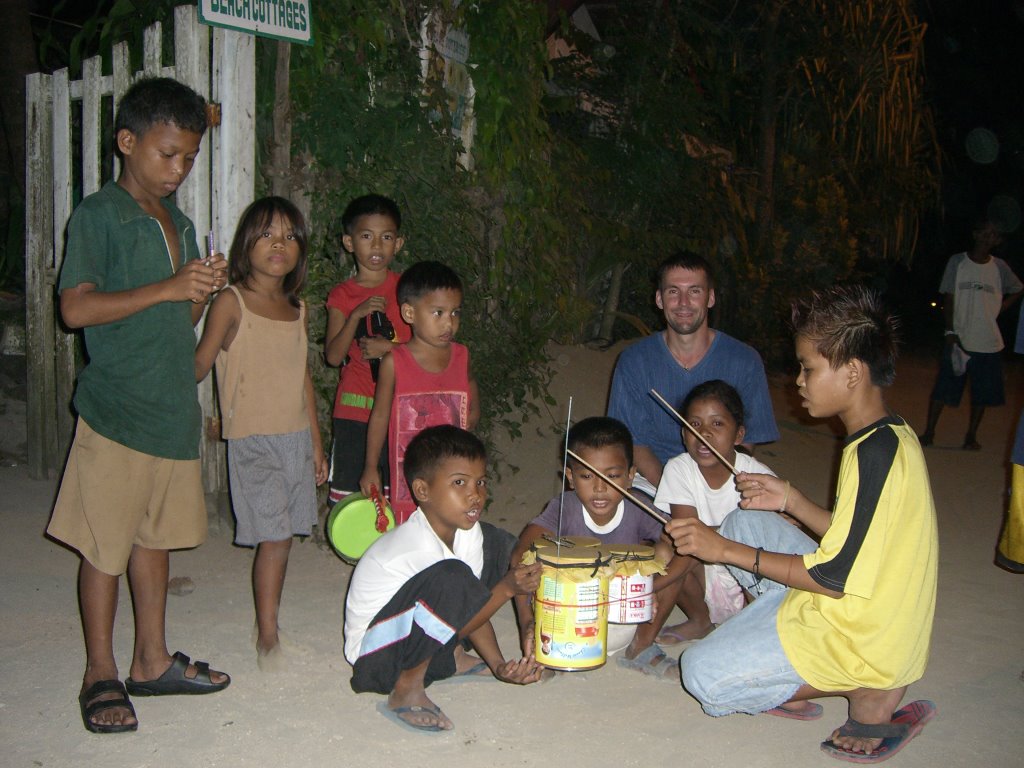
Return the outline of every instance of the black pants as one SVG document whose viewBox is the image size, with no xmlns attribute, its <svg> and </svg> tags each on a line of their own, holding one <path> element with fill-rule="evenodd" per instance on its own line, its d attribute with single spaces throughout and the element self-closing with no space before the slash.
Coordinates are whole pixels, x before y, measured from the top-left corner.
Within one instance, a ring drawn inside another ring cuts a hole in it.
<svg viewBox="0 0 1024 768">
<path fill-rule="evenodd" d="M 442 560 L 409 579 L 372 620 L 363 641 L 363 647 L 378 646 L 362 654 L 354 665 L 351 686 L 355 692 L 390 693 L 402 671 L 413 668 L 430 659 L 424 681 L 425 686 L 452 676 L 455 672 L 454 652 L 459 632 L 487 603 L 492 588 L 507 572 L 511 552 L 517 540 L 511 533 L 482 522 L 484 566 L 479 580 L 462 560 Z"/>
</svg>

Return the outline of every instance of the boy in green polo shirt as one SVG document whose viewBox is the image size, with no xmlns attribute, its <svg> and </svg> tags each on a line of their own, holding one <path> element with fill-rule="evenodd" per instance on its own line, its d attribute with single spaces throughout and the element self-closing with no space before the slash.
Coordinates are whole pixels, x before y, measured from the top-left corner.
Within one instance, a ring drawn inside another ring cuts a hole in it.
<svg viewBox="0 0 1024 768">
<path fill-rule="evenodd" d="M 78 587 L 88 663 L 78 701 L 86 730 L 98 733 L 135 731 L 138 723 L 128 696 L 211 693 L 227 686 L 230 678 L 180 653 L 168 654 L 164 625 L 170 550 L 198 546 L 206 537 L 206 515 L 199 463 L 200 415 L 194 376 L 195 327 L 211 294 L 226 284 L 226 262 L 221 255 L 200 257 L 193 224 L 169 198 L 190 172 L 206 127 L 205 100 L 191 89 L 167 77 L 140 80 L 124 94 L 115 119 L 115 147 L 123 162 L 119 178 L 83 200 L 69 220 L 66 255 L 59 284 L 61 316 L 68 327 L 83 328 L 89 362 L 79 376 L 74 402 L 79 421 L 47 533 L 80 552 Z M 136 635 L 129 677 L 122 685 L 113 652 L 112 638 L 120 575 L 126 572 L 132 589 Z"/>
</svg>

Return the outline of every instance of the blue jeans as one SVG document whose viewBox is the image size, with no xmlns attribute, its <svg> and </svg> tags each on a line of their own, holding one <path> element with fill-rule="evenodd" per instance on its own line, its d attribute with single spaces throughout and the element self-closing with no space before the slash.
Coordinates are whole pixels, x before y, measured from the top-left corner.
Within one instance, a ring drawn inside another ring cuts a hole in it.
<svg viewBox="0 0 1024 768">
<path fill-rule="evenodd" d="M 682 655 L 680 661 L 683 685 L 701 704 L 706 713 L 713 716 L 722 716 L 739 712 L 755 714 L 771 709 L 789 700 L 804 683 L 787 658 L 779 640 L 776 622 L 777 611 L 788 590 L 783 584 L 766 579 L 758 580 L 748 571 L 728 566 L 740 585 L 756 598 L 752 603 Z M 805 554 L 816 550 L 817 544 L 798 528 L 784 521 L 776 513 L 736 509 L 726 518 L 718 532 L 726 538 L 771 552 Z"/>
</svg>

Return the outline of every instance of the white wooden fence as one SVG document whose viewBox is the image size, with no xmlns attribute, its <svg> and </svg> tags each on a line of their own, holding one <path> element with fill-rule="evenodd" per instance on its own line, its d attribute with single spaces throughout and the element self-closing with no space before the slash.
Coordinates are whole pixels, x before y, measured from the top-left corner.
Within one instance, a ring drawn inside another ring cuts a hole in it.
<svg viewBox="0 0 1024 768">
<path fill-rule="evenodd" d="M 118 102 L 133 80 L 141 75 L 174 77 L 221 107 L 222 125 L 209 129 L 190 175 L 177 191 L 177 204 L 195 222 L 197 234 L 213 229 L 219 246 L 226 249 L 240 214 L 254 196 L 255 134 L 255 38 L 238 32 L 200 25 L 194 4 L 176 8 L 174 19 L 174 65 L 165 67 L 161 60 L 161 27 L 157 23 L 145 30 L 142 73 L 131 74 L 128 44 L 119 42 L 113 49 L 111 74 L 103 74 L 99 56 L 84 62 L 82 80 L 71 82 L 66 68 L 51 75 L 36 73 L 27 78 L 26 320 L 28 373 L 28 459 L 31 476 L 42 478 L 62 468 L 73 432 L 74 418 L 71 405 L 76 369 L 74 336 L 61 326 L 55 289 L 64 254 L 66 225 L 72 210 L 74 189 L 83 197 L 98 190 L 102 184 L 101 125 L 111 131 Z M 205 488 L 210 493 L 226 490 L 224 453 L 215 414 L 210 376 L 199 389 L 205 425 L 201 451 Z"/>
</svg>

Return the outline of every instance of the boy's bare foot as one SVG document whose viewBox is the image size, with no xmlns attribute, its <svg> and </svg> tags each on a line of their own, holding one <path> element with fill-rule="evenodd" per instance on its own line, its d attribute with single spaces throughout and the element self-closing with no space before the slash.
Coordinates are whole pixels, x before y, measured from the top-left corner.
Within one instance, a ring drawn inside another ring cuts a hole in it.
<svg viewBox="0 0 1024 768">
<path fill-rule="evenodd" d="M 490 677 L 492 673 L 488 666 L 478 657 L 468 653 L 459 645 L 454 653 L 456 669 L 455 676 L 476 675 Z"/>
<path fill-rule="evenodd" d="M 286 655 L 281 643 L 265 650 L 257 646 L 257 665 L 261 672 L 268 673 L 277 673 L 285 671 L 288 667 L 288 663 Z"/>
<path fill-rule="evenodd" d="M 277 645 L 289 656 L 306 656 L 311 653 L 311 649 L 307 646 L 293 639 L 291 635 L 278 626 L 276 639 L 270 638 L 270 642 L 262 643 L 260 641 L 258 625 L 254 623 L 250 638 L 251 643 L 255 646 L 258 652 L 263 648 L 269 649 Z"/>
<path fill-rule="evenodd" d="M 656 638 L 655 642 L 664 646 L 670 646 L 702 639 L 712 632 L 717 627 L 709 621 L 701 622 L 694 620 L 689 620 L 679 624 L 663 628 Z"/>
<path fill-rule="evenodd" d="M 861 689 L 851 692 L 848 697 L 850 703 L 849 714 L 850 719 L 865 725 L 889 724 L 906 690 L 906 686 L 898 689 L 887 691 Z M 830 739 L 835 746 L 845 751 L 870 755 L 882 742 L 882 738 L 868 738 L 842 735 L 839 728 L 832 732 Z"/>
<path fill-rule="evenodd" d="M 425 691 L 422 691 L 401 695 L 395 690 L 388 697 L 387 708 L 403 721 L 414 728 L 423 729 L 429 729 L 450 730 L 454 728 L 453 722 L 426 695 Z"/>
</svg>

